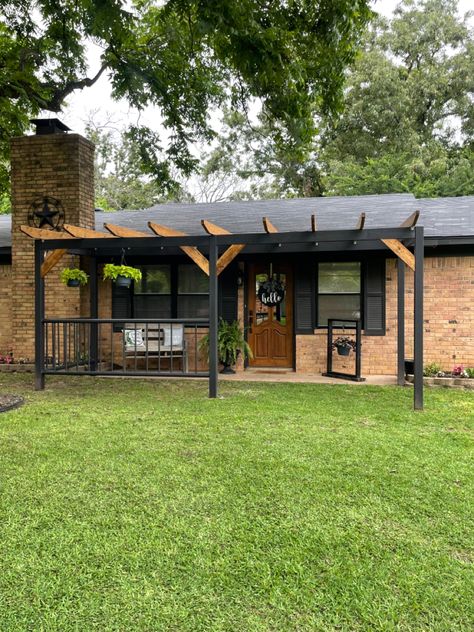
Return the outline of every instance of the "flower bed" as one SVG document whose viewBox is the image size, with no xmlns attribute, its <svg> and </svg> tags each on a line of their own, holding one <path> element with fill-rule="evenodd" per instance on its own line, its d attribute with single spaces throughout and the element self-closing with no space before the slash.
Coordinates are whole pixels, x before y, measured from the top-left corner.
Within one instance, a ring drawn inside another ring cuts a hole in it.
<svg viewBox="0 0 474 632">
<path fill-rule="evenodd" d="M 424 385 L 429 386 L 438 386 L 459 388 L 474 389 L 474 378 L 461 377 L 452 375 L 448 376 L 445 375 L 444 377 L 437 376 L 433 377 L 424 377 L 423 380 Z M 414 379 L 414 375 L 409 375 L 405 377 L 409 383 L 413 383 Z"/>
</svg>

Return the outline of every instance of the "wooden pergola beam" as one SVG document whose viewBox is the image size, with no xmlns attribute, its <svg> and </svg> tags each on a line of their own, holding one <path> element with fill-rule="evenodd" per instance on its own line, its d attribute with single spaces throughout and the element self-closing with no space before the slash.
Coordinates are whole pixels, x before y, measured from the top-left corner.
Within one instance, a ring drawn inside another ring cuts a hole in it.
<svg viewBox="0 0 474 632">
<path fill-rule="evenodd" d="M 146 232 L 128 228 L 108 223 L 104 223 L 104 228 L 110 232 L 114 236 L 123 238 L 130 237 L 152 237 L 152 235 Z"/>
<path fill-rule="evenodd" d="M 415 257 L 399 240 L 395 239 L 381 239 L 382 243 L 383 243 L 393 252 L 410 268 L 415 272 Z"/>
<path fill-rule="evenodd" d="M 218 258 L 216 271 L 218 275 L 232 262 L 245 247 L 245 244 L 235 244 L 228 247 L 222 255 Z M 222 235 L 231 234 L 231 232 L 224 228 L 212 223 L 212 222 L 202 219 L 201 223 L 205 231 L 210 235 Z"/>
<path fill-rule="evenodd" d="M 207 220 L 203 219 L 202 218 L 201 223 L 205 231 L 210 235 L 227 235 L 232 233 L 226 229 L 219 226 Z"/>
<path fill-rule="evenodd" d="M 363 211 L 360 215 L 355 228 L 357 230 L 361 230 L 364 228 L 366 217 L 366 213 L 364 212 Z"/>
<path fill-rule="evenodd" d="M 64 228 L 66 232 L 76 238 L 115 238 L 115 236 L 111 234 L 97 231 L 90 229 L 68 224 L 64 224 L 63 228 Z"/>
<path fill-rule="evenodd" d="M 20 231 L 30 237 L 34 239 L 48 240 L 67 239 L 72 239 L 72 236 L 64 232 L 60 232 L 55 230 L 42 229 L 23 225 L 20 227 Z"/>
<path fill-rule="evenodd" d="M 420 216 L 420 210 L 417 210 L 411 214 L 400 226 L 402 228 L 414 228 L 417 223 Z"/>
<path fill-rule="evenodd" d="M 180 246 L 180 249 L 190 257 L 207 276 L 209 276 L 209 260 L 194 246 Z M 170 237 L 185 236 L 185 233 L 151 221 L 147 223 L 151 231 L 159 236 Z"/>
<path fill-rule="evenodd" d="M 263 226 L 266 233 L 277 233 L 279 232 L 277 228 L 271 222 L 268 217 L 264 217 L 262 218 L 263 224 Z"/>
<path fill-rule="evenodd" d="M 67 249 L 59 249 L 51 251 L 45 258 L 41 266 L 41 277 L 45 278 L 48 273 L 56 266 L 67 252 Z"/>
</svg>

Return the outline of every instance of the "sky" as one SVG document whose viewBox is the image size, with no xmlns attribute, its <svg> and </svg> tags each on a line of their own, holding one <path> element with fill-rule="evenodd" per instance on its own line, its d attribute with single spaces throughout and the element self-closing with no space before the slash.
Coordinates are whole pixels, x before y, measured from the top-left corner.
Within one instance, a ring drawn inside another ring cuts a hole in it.
<svg viewBox="0 0 474 632">
<path fill-rule="evenodd" d="M 96 118 L 102 120 L 108 117 L 119 128 L 131 123 L 139 122 L 149 125 L 152 129 L 159 130 L 160 126 L 159 113 L 150 107 L 140 114 L 130 108 L 125 100 L 118 102 L 113 101 L 111 94 L 111 85 L 105 72 L 95 85 L 82 91 L 77 91 L 69 97 L 67 107 L 60 117 L 74 132 L 83 133 L 85 124 L 92 111 L 97 110 Z M 389 18 L 400 0 L 374 0 L 373 5 L 374 9 Z M 100 49 L 95 46 L 89 49 L 89 59 L 90 69 L 89 76 L 93 76 L 99 67 Z M 459 0 L 459 9 L 462 14 L 474 8 L 472 0 Z"/>
</svg>

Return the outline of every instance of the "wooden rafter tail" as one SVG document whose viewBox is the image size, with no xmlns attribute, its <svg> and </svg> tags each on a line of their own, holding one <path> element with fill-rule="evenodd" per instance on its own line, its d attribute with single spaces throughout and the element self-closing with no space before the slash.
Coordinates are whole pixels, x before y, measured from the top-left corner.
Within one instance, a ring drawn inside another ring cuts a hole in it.
<svg viewBox="0 0 474 632">
<path fill-rule="evenodd" d="M 42 279 L 56 266 L 67 252 L 67 249 L 57 249 L 50 252 L 45 258 L 41 266 L 41 270 L 40 271 Z"/>
<path fill-rule="evenodd" d="M 366 213 L 364 212 L 363 211 L 360 215 L 355 228 L 357 230 L 361 230 L 364 228 L 366 217 Z"/>
<path fill-rule="evenodd" d="M 72 239 L 71 235 L 64 232 L 60 232 L 55 230 L 50 230 L 33 227 L 22 225 L 19 230 L 30 237 L 34 239 L 48 240 L 67 239 Z"/>
<path fill-rule="evenodd" d="M 381 241 L 391 250 L 410 268 L 415 272 L 415 259 L 414 254 L 407 249 L 399 240 L 395 239 L 382 239 Z"/>
<path fill-rule="evenodd" d="M 65 231 L 71 235 L 76 238 L 83 238 L 87 239 L 92 238 L 115 238 L 115 236 L 109 233 L 100 232 L 95 230 L 90 229 L 68 224 L 64 224 Z"/>
<path fill-rule="evenodd" d="M 210 235 L 227 235 L 231 234 L 229 231 L 207 220 L 203 219 L 202 218 L 201 223 L 205 231 Z"/>
<path fill-rule="evenodd" d="M 262 219 L 265 232 L 268 233 L 276 233 L 280 232 L 278 230 L 267 217 L 263 217 Z"/>
<path fill-rule="evenodd" d="M 146 232 L 128 228 L 108 223 L 104 223 L 104 228 L 116 237 L 120 237 L 124 238 L 129 237 L 151 237 L 152 235 Z"/>
<path fill-rule="evenodd" d="M 149 221 L 148 226 L 152 232 L 159 236 L 167 237 L 186 236 L 186 233 L 157 223 L 155 222 Z"/>
<path fill-rule="evenodd" d="M 417 210 L 411 214 L 400 226 L 402 228 L 414 228 L 417 223 L 420 216 L 420 210 Z"/>
<path fill-rule="evenodd" d="M 312 232 L 317 232 L 317 225 L 316 214 L 312 214 L 311 217 L 311 228 Z"/>
<path fill-rule="evenodd" d="M 199 251 L 197 247 L 191 246 L 180 246 L 180 249 L 185 253 L 204 271 L 207 276 L 209 276 L 209 260 Z M 150 221 L 149 220 L 148 226 L 156 235 L 161 236 L 169 237 L 186 236 L 186 234 L 181 231 Z"/>
</svg>

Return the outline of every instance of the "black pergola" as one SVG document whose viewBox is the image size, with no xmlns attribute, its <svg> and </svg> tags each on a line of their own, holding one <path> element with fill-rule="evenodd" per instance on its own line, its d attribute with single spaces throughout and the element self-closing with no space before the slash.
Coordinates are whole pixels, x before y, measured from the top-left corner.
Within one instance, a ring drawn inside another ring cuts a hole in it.
<svg viewBox="0 0 474 632">
<path fill-rule="evenodd" d="M 218 396 L 218 278 L 219 254 L 234 247 L 235 254 L 244 248 L 249 252 L 291 252 L 306 253 L 322 251 L 343 252 L 362 250 L 379 250 L 388 246 L 398 255 L 397 344 L 397 372 L 399 385 L 405 384 L 405 261 L 414 269 L 414 410 L 423 409 L 423 290 L 424 230 L 422 226 L 415 226 L 418 216 L 417 212 L 399 227 L 365 228 L 362 214 L 356 229 L 318 230 L 313 216 L 310 230 L 302 232 L 278 232 L 270 222 L 264 218 L 264 227 L 267 232 L 230 234 L 222 228 L 213 234 L 165 236 L 141 234 L 137 231 L 130 231 L 137 236 L 110 235 L 77 227 L 74 235 L 22 227 L 22 231 L 35 239 L 35 333 L 36 389 L 43 389 L 45 385 L 43 324 L 45 320 L 44 273 L 45 253 L 50 251 L 50 270 L 64 253 L 89 256 L 92 260 L 90 279 L 90 319 L 98 319 L 97 256 L 117 256 L 125 250 L 134 254 L 160 255 L 165 251 L 184 249 L 199 249 L 199 256 L 208 255 L 209 291 L 209 397 L 214 398 Z M 414 255 L 408 250 L 407 246 L 414 248 Z M 211 231 L 202 221 L 206 232 Z"/>
</svg>

